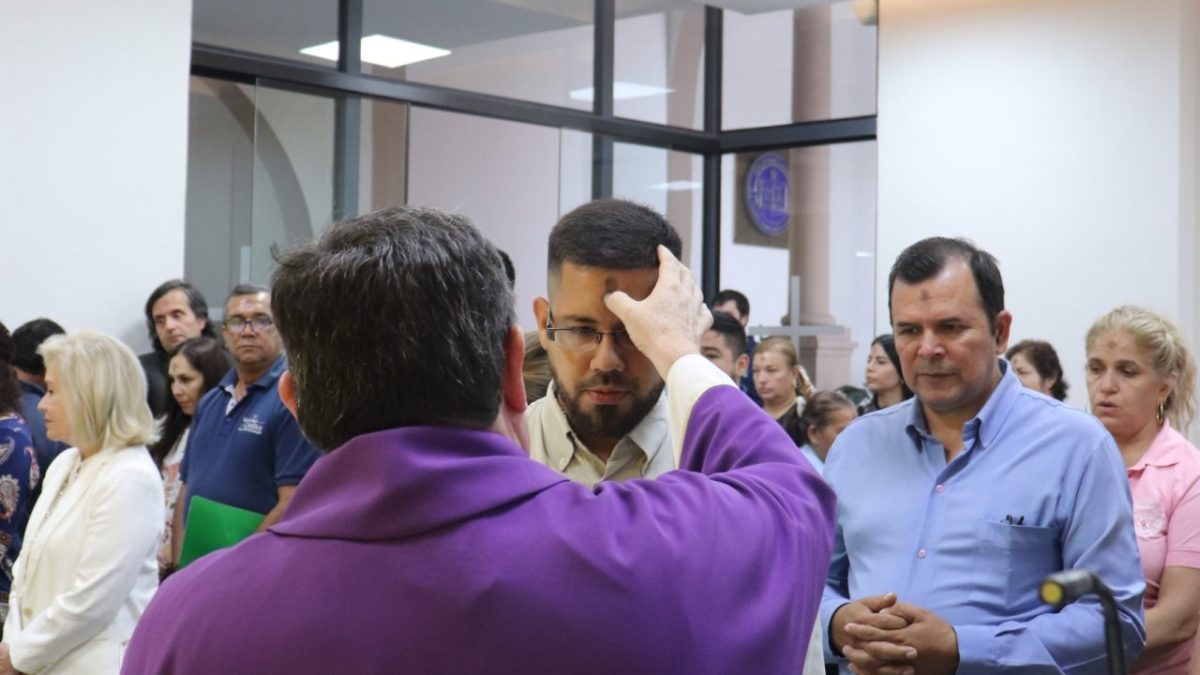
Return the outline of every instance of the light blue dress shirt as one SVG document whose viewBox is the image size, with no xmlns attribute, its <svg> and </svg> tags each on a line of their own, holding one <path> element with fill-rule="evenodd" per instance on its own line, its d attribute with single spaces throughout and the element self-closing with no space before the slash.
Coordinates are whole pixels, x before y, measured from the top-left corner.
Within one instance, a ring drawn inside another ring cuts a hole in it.
<svg viewBox="0 0 1200 675">
<path fill-rule="evenodd" d="M 819 457 L 814 449 L 807 443 L 799 448 L 801 452 L 819 474 L 823 474 L 824 470 L 824 461 Z"/>
<path fill-rule="evenodd" d="M 928 609 L 955 626 L 960 654 L 959 673 L 1025 672 L 1106 672 L 1102 611 L 1095 597 L 1084 598 L 1056 613 L 1039 600 L 1038 589 L 1046 574 L 1077 567 L 1095 572 L 1115 592 L 1127 661 L 1141 652 L 1145 637 L 1142 609 L 1144 582 L 1135 538 L 1126 472 L 1113 438 L 1094 417 L 1024 388 L 1001 360 L 1002 379 L 979 414 L 963 426 L 963 451 L 947 464 L 943 445 L 928 433 L 919 400 L 913 399 L 856 420 L 838 437 L 827 459 L 824 476 L 838 496 L 835 550 L 820 612 L 827 631 L 832 614 L 849 599 L 896 591 L 899 599 Z"/>
</svg>

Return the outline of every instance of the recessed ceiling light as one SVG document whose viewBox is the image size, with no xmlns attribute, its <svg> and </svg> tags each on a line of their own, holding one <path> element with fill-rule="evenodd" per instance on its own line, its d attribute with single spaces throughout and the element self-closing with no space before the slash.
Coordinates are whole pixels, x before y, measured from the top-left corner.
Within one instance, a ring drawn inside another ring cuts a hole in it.
<svg viewBox="0 0 1200 675">
<path fill-rule="evenodd" d="M 390 68 L 394 68 L 448 55 L 451 51 L 435 47 L 379 34 L 375 34 L 361 39 L 361 57 L 363 62 Z M 339 41 L 333 41 L 299 50 L 303 54 L 334 61 L 338 60 Z"/>
<path fill-rule="evenodd" d="M 650 186 L 650 189 L 669 191 L 688 191 L 698 189 L 702 187 L 702 183 L 695 181 L 676 180 L 657 184 Z"/>
<path fill-rule="evenodd" d="M 613 89 L 613 100 L 625 100 L 665 94 L 673 92 L 675 90 L 667 88 L 621 81 L 615 81 Z M 592 101 L 594 97 L 594 90 L 592 86 L 571 91 L 569 97 L 574 100 L 585 101 Z"/>
</svg>

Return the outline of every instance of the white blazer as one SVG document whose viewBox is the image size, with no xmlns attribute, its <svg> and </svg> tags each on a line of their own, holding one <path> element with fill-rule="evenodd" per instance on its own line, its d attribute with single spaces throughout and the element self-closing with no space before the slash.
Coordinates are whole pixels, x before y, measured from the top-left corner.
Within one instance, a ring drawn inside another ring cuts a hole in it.
<svg viewBox="0 0 1200 675">
<path fill-rule="evenodd" d="M 165 517 L 162 478 L 144 446 L 122 449 L 103 449 L 81 463 L 78 449 L 72 448 L 59 455 L 47 471 L 41 496 L 31 514 L 21 552 L 15 565 L 8 617 L 4 625 L 4 641 L 9 644 L 12 663 L 18 671 L 33 674 L 118 674 L 123 653 L 137 622 L 158 587 L 157 548 Z"/>
</svg>

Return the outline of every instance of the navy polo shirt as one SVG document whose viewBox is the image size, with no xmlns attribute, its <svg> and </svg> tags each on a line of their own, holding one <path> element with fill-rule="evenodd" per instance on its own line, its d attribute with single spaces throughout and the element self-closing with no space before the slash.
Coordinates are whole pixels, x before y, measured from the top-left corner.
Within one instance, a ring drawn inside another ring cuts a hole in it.
<svg viewBox="0 0 1200 675">
<path fill-rule="evenodd" d="M 232 395 L 228 389 L 238 381 L 235 369 L 226 374 L 222 381 L 202 398 L 194 415 L 186 449 L 180 468 L 181 478 L 186 484 L 188 497 L 197 496 L 265 514 L 275 506 L 278 500 L 277 486 L 297 485 L 319 455 L 304 438 L 294 417 L 284 406 L 278 394 L 278 379 L 287 366 L 282 354 L 266 373 L 247 388 L 246 395 L 229 410 Z"/>
<path fill-rule="evenodd" d="M 41 475 L 45 475 L 52 460 L 69 447 L 67 444 L 50 440 L 47 436 L 47 431 L 43 415 L 37 410 L 37 406 L 45 393 L 43 389 L 25 381 L 20 381 L 21 397 L 21 412 L 31 437 Z"/>
<path fill-rule="evenodd" d="M 739 384 L 739 388 L 751 398 L 757 405 L 762 406 L 762 401 L 756 390 L 754 383 L 752 364 L 753 355 L 757 345 L 756 340 L 751 336 L 747 336 L 746 345 L 746 353 L 750 359 L 750 363 Z"/>
</svg>

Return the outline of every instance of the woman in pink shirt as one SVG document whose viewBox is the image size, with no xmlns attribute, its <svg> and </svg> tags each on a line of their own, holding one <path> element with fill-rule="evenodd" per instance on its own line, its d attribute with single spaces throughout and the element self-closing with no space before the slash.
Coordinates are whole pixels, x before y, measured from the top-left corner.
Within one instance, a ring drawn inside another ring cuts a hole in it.
<svg viewBox="0 0 1200 675">
<path fill-rule="evenodd" d="M 1097 320 L 1087 333 L 1087 384 L 1091 409 L 1113 436 L 1122 453 L 1130 483 L 1137 540 L 1146 579 L 1145 606 L 1146 647 L 1133 666 L 1136 673 L 1188 673 L 1200 609 L 1200 452 L 1171 426 L 1184 429 L 1194 415 L 1195 365 L 1177 329 L 1167 320 L 1139 307 L 1121 306 Z"/>
</svg>

